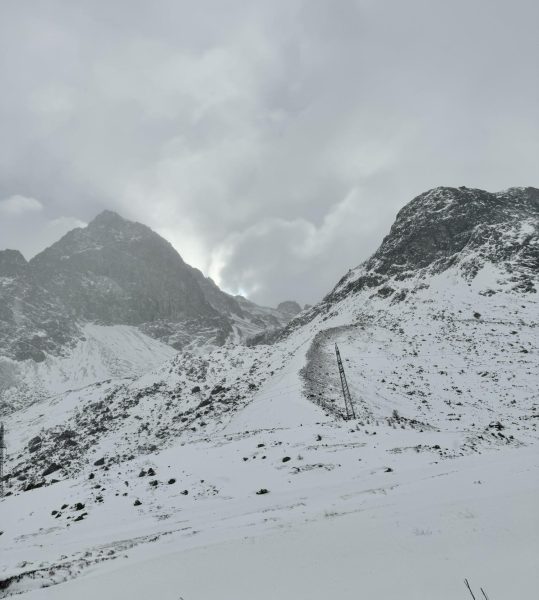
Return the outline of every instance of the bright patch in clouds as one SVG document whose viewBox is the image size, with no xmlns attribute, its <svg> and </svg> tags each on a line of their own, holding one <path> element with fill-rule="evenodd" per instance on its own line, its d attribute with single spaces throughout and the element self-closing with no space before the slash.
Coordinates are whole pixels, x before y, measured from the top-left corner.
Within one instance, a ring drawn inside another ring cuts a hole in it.
<svg viewBox="0 0 539 600">
<path fill-rule="evenodd" d="M 34 198 L 20 195 L 14 195 L 0 201 L 0 214 L 8 216 L 16 216 L 31 212 L 40 212 L 43 208 L 43 204 Z"/>
<path fill-rule="evenodd" d="M 536 24 L 539 19 L 539 3 L 535 0 L 511 2 L 329 0 L 226 0 L 155 0 L 151 2 L 116 0 L 112 2 L 0 2 L 0 42 L 8 51 L 0 52 L 0 246 L 18 248 L 28 257 L 54 241 L 52 220 L 66 216 L 89 221 L 105 208 L 148 225 L 169 240 L 187 262 L 213 276 L 225 290 L 246 290 L 256 302 L 273 305 L 287 298 L 313 304 L 332 288 L 345 271 L 366 259 L 387 233 L 400 207 L 433 186 L 466 186 L 495 191 L 514 186 L 536 186 L 539 131 Z"/>
</svg>

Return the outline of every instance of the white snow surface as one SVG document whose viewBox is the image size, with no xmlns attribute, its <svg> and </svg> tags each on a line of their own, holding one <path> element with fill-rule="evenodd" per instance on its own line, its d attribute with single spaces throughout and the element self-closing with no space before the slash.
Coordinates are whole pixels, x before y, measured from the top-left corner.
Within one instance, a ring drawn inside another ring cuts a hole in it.
<svg viewBox="0 0 539 600">
<path fill-rule="evenodd" d="M 2 558 L 0 598 L 19 593 L 30 599 L 123 599 L 204 600 L 361 598 L 450 599 L 469 597 L 462 580 L 468 578 L 478 597 L 482 586 L 491 598 L 534 598 L 539 585 L 539 454 L 537 450 L 538 391 L 537 330 L 539 310 L 536 295 L 512 292 L 506 271 L 487 263 L 472 280 L 463 278 L 458 264 L 439 275 L 390 282 L 393 289 L 407 291 L 402 302 L 382 297 L 370 288 L 348 296 L 274 345 L 250 347 L 228 345 L 205 357 L 180 353 L 133 380 L 104 382 L 42 400 L 8 417 L 8 468 L 26 479 L 9 479 L 9 495 L 0 504 Z M 334 343 L 339 345 L 358 418 L 344 422 L 341 390 L 334 355 Z M 77 451 L 63 449 L 61 431 L 74 431 Z M 59 462 L 58 471 L 41 475 L 45 460 Z M 28 459 L 29 442 L 37 436 L 41 439 L 31 463 Z M 21 492 L 28 481 L 44 481 L 49 485 Z"/>
<path fill-rule="evenodd" d="M 76 389 L 81 389 L 90 385 L 112 379 L 134 378 L 173 357 L 177 351 L 167 345 L 144 334 L 137 328 L 124 325 L 104 326 L 93 324 L 86 324 L 82 327 L 83 337 L 67 356 L 47 356 L 45 361 L 37 363 L 31 360 L 18 362 L 5 358 L 0 359 L 5 368 L 13 371 L 13 385 L 3 391 L 3 401 L 17 406 L 22 406 L 38 399 L 46 399 Z"/>
</svg>

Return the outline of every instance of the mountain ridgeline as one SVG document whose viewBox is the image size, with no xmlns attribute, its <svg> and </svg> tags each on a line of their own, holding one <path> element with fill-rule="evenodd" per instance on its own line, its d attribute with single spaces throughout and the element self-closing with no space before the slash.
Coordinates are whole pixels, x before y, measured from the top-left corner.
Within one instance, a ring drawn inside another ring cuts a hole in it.
<svg viewBox="0 0 539 600">
<path fill-rule="evenodd" d="M 535 294 L 538 290 L 537 276 L 539 272 L 539 189 L 531 187 L 510 189 L 494 194 L 479 189 L 438 187 L 419 195 L 400 210 L 390 231 L 376 252 L 366 261 L 348 272 L 322 301 L 293 321 L 281 332 L 258 335 L 253 341 L 284 338 L 293 329 L 314 319 L 317 315 L 330 313 L 333 306 L 342 300 L 371 289 L 371 295 L 387 299 L 394 304 L 400 302 L 418 285 L 428 285 L 430 278 L 455 266 L 463 278 L 470 282 L 485 265 L 494 265 L 506 274 L 504 288 L 519 292 Z M 492 288 L 484 293 L 497 293 Z M 411 282 L 408 287 L 402 283 L 407 281 Z"/>
<path fill-rule="evenodd" d="M 283 326 L 295 313 L 286 302 L 283 310 L 260 307 L 225 293 L 210 279 L 184 262 L 172 245 L 145 225 L 129 221 L 110 211 L 105 211 L 97 216 L 87 227 L 73 229 L 57 242 L 27 262 L 19 251 L 7 250 L 0 252 L 1 303 L 0 340 L 0 353 L 15 359 L 41 361 L 48 354 L 61 355 L 82 336 L 80 326 L 87 322 L 105 325 L 129 325 L 138 327 L 145 333 L 179 349 L 193 343 L 221 345 L 232 336 L 242 338 L 265 329 Z"/>
</svg>

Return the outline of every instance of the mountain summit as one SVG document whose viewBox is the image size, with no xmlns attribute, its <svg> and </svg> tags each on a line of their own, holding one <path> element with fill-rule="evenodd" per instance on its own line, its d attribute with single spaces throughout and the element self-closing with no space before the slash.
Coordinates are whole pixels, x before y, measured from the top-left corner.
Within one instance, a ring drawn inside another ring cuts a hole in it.
<svg viewBox="0 0 539 600">
<path fill-rule="evenodd" d="M 376 252 L 366 261 L 348 272 L 321 302 L 292 323 L 290 327 L 309 321 L 319 314 L 329 312 L 335 304 L 348 297 L 352 299 L 361 293 L 386 299 L 391 303 L 399 303 L 419 285 L 428 286 L 432 277 L 451 269 L 467 282 L 471 282 L 484 267 L 495 266 L 501 275 L 498 284 L 505 289 L 533 293 L 538 291 L 537 274 L 539 270 L 539 189 L 531 187 L 509 189 L 495 194 L 477 189 L 440 187 L 428 191 L 415 198 L 400 210 L 390 231 Z M 485 284 L 485 293 L 495 293 L 496 282 L 492 281 L 492 289 Z"/>
<path fill-rule="evenodd" d="M 20 360 L 43 360 L 49 355 L 61 355 L 84 337 L 81 327 L 86 323 L 133 326 L 177 349 L 205 345 L 222 345 L 228 338 L 241 339 L 269 328 L 280 327 L 293 317 L 290 312 L 263 308 L 246 301 L 241 307 L 237 299 L 221 291 L 213 281 L 186 263 L 170 243 L 146 226 L 123 218 L 115 212 L 106 210 L 95 217 L 86 227 L 73 229 L 27 263 L 18 251 L 0 251 L 0 276 L 5 278 L 0 291 L 3 312 L 0 327 L 0 354 Z"/>
</svg>

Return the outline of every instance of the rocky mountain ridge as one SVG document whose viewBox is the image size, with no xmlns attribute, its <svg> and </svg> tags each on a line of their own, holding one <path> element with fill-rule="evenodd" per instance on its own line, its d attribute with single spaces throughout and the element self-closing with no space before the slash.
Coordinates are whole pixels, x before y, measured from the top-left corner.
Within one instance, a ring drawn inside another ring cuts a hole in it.
<svg viewBox="0 0 539 600">
<path fill-rule="evenodd" d="M 402 282 L 424 279 L 427 285 L 430 277 L 456 266 L 464 278 L 470 282 L 485 264 L 498 265 L 513 289 L 528 293 L 537 293 L 537 275 L 539 268 L 539 188 L 513 188 L 493 194 L 479 189 L 438 187 L 421 194 L 400 210 L 390 231 L 378 249 L 368 260 L 348 272 L 322 301 L 293 321 L 281 332 L 261 333 L 256 340 L 277 339 L 284 337 L 297 326 L 307 323 L 318 315 L 330 313 L 333 306 L 347 297 L 366 290 L 392 302 L 401 302 L 410 291 Z"/>
<path fill-rule="evenodd" d="M 229 338 L 240 339 L 267 328 L 280 327 L 293 317 L 289 310 L 267 309 L 246 301 L 241 304 L 238 299 L 220 290 L 217 285 L 198 270 L 186 264 L 172 245 L 145 225 L 129 221 L 110 211 L 103 211 L 86 228 L 77 228 L 69 232 L 60 240 L 27 262 L 19 251 L 7 250 L 0 252 L 0 299 L 2 314 L 0 325 L 0 354 L 18 360 L 43 361 L 47 355 L 65 355 L 83 336 L 81 327 L 86 323 L 105 325 L 132 325 L 177 349 L 208 344 L 220 346 Z"/>
</svg>

